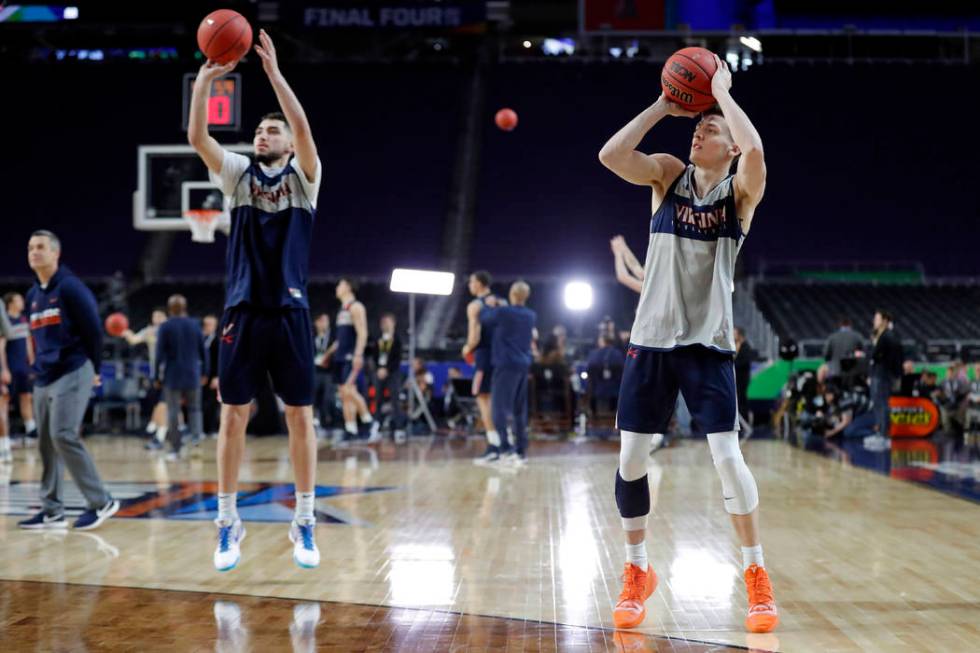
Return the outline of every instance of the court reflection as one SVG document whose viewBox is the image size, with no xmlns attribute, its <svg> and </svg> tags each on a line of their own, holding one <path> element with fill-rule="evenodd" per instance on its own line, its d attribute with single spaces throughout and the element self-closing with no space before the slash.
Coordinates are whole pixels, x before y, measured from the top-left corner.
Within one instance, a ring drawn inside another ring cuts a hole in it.
<svg viewBox="0 0 980 653">
<path fill-rule="evenodd" d="M 456 592 L 455 569 L 455 557 L 451 546 L 439 544 L 396 544 L 389 547 L 390 569 L 388 575 L 391 603 L 401 606 L 448 606 L 454 602 Z"/>
<path fill-rule="evenodd" d="M 269 650 L 258 647 L 257 641 L 253 646 L 248 620 L 237 602 L 226 600 L 216 600 L 213 606 L 213 611 L 216 627 L 215 653 L 235 653 L 256 650 Z M 320 621 L 321 609 L 319 603 L 302 603 L 292 606 L 292 620 L 288 628 L 288 637 L 293 653 L 311 653 L 316 650 L 316 630 Z M 265 614 L 260 619 L 256 613 L 255 618 L 264 629 L 266 623 Z M 275 639 L 274 632 L 264 632 L 263 640 Z M 282 633 L 281 638 L 285 639 L 287 633 Z"/>
<path fill-rule="evenodd" d="M 716 604 L 726 606 L 730 604 L 738 572 L 734 565 L 718 560 L 709 550 L 680 546 L 670 568 L 670 587 L 675 599 L 690 601 L 711 601 Z"/>
</svg>

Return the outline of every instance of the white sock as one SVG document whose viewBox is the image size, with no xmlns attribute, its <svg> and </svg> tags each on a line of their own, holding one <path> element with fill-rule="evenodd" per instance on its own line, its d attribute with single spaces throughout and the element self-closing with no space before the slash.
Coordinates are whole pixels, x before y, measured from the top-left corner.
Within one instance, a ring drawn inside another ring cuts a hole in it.
<svg viewBox="0 0 980 653">
<path fill-rule="evenodd" d="M 158 427 L 155 432 L 155 438 L 157 442 L 162 443 L 166 440 L 166 436 L 168 431 L 167 427 Z"/>
<path fill-rule="evenodd" d="M 151 421 L 147 423 L 146 429 L 146 433 L 151 435 L 155 433 L 156 432 L 158 427 L 157 426 L 154 422 Z"/>
<path fill-rule="evenodd" d="M 499 434 L 496 430 L 487 431 L 487 440 L 490 445 L 495 447 L 499 447 L 501 443 Z"/>
<path fill-rule="evenodd" d="M 10 439 L 8 436 L 0 436 L 0 451 L 4 452 L 8 452 L 11 450 Z"/>
<path fill-rule="evenodd" d="M 345 422 L 345 431 L 353 435 L 358 435 L 358 429 L 356 421 Z"/>
<path fill-rule="evenodd" d="M 36 429 L 36 421 L 32 419 L 24 422 L 25 432 L 30 433 Z"/>
<path fill-rule="evenodd" d="M 648 567 L 648 563 L 647 554 L 645 546 L 645 541 L 641 541 L 640 543 L 633 545 L 627 543 L 626 546 L 627 561 L 636 566 L 645 572 Z"/>
<path fill-rule="evenodd" d="M 373 420 L 373 418 L 370 413 L 364 413 L 366 414 L 360 416 L 361 421 L 365 424 L 370 424 Z"/>
<path fill-rule="evenodd" d="M 764 568 L 764 561 L 762 544 L 751 547 L 741 547 L 743 562 L 743 568 L 746 569 L 755 563 L 759 568 Z"/>
<path fill-rule="evenodd" d="M 297 491 L 295 494 L 296 498 L 295 513 L 295 517 L 296 521 L 311 521 L 315 520 L 314 509 L 314 504 L 315 492 L 301 492 Z"/>
<path fill-rule="evenodd" d="M 218 493 L 218 520 L 227 523 L 231 523 L 240 518 L 237 512 L 237 493 Z"/>
</svg>

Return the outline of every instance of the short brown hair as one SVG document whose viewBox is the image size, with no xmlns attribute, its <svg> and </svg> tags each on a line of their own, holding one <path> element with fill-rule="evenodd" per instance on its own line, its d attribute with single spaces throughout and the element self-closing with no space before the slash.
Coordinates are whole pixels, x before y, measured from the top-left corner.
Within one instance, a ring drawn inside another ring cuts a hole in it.
<svg viewBox="0 0 980 653">
<path fill-rule="evenodd" d="M 485 270 L 477 270 L 472 273 L 472 277 L 475 279 L 485 287 L 489 288 L 492 282 L 492 278 L 489 272 Z"/>
<path fill-rule="evenodd" d="M 340 277 L 339 282 L 346 282 L 350 289 L 352 293 L 356 294 L 359 288 L 359 284 L 356 280 L 348 276 Z"/>
<path fill-rule="evenodd" d="M 288 121 L 283 113 L 278 111 L 267 113 L 261 117 L 260 121 L 271 120 L 275 120 L 282 121 L 288 130 L 292 131 Z"/>
</svg>

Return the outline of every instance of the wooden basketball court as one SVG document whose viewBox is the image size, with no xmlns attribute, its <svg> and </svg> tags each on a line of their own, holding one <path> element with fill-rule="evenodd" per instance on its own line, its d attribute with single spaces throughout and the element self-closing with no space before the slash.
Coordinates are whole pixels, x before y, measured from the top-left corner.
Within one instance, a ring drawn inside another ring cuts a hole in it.
<svg viewBox="0 0 980 653">
<path fill-rule="evenodd" d="M 618 443 L 532 443 L 530 463 L 524 469 L 479 468 L 469 462 L 482 448 L 477 440 L 418 439 L 407 445 L 321 451 L 318 475 L 318 542 L 323 558 L 318 570 L 301 570 L 292 562 L 287 530 L 293 504 L 285 438 L 250 439 L 238 505 L 248 531 L 239 568 L 223 574 L 213 570 L 215 468 L 213 439 L 186 461 L 171 464 L 145 452 L 136 439 L 93 437 L 86 441 L 124 510 L 93 533 L 20 531 L 14 523 L 36 509 L 40 461 L 36 449 L 18 449 L 9 482 L 0 485 L 0 641 L 1 651 L 552 651 L 964 651 L 980 649 L 980 556 L 980 505 L 771 441 L 748 441 L 743 451 L 760 485 L 764 547 L 783 623 L 773 635 L 748 635 L 742 627 L 746 606 L 739 555 L 706 444 L 688 440 L 649 459 L 653 507 L 648 538 L 649 554 L 660 581 L 642 629 L 623 633 L 612 629 L 612 611 L 625 552 L 612 489 Z M 72 484 L 68 502 L 81 507 Z"/>
</svg>

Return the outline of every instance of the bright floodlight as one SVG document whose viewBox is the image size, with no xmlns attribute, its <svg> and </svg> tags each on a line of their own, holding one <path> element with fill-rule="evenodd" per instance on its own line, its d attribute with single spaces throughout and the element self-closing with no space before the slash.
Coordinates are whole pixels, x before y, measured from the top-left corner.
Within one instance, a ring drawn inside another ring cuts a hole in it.
<svg viewBox="0 0 980 653">
<path fill-rule="evenodd" d="M 761 41 L 757 38 L 753 36 L 741 36 L 740 41 L 742 44 L 756 52 L 761 52 L 762 50 Z"/>
<path fill-rule="evenodd" d="M 593 289 L 589 283 L 578 281 L 574 281 L 566 284 L 564 291 L 564 301 L 567 308 L 574 311 L 583 311 L 588 309 L 592 306 L 593 300 Z"/>
<path fill-rule="evenodd" d="M 455 274 L 448 272 L 408 269 L 393 269 L 390 285 L 390 291 L 397 292 L 438 295 L 452 295 Z"/>
</svg>

